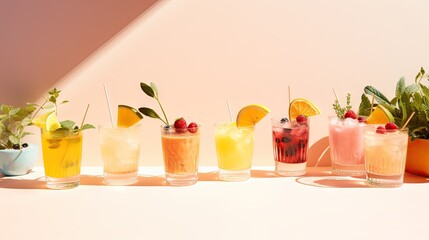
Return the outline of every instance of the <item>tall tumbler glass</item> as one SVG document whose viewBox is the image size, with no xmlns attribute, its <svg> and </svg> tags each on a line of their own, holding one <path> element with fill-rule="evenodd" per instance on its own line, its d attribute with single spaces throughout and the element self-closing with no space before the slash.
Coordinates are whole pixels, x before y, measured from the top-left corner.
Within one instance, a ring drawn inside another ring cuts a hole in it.
<svg viewBox="0 0 429 240">
<path fill-rule="evenodd" d="M 42 149 L 45 173 L 48 188 L 55 189 L 66 189 L 78 186 L 80 181 L 80 176 L 82 153 L 82 140 L 83 136 L 81 131 L 76 132 L 65 129 L 61 129 L 51 132 L 48 131 L 43 128 L 41 133 L 42 143 Z"/>
</svg>

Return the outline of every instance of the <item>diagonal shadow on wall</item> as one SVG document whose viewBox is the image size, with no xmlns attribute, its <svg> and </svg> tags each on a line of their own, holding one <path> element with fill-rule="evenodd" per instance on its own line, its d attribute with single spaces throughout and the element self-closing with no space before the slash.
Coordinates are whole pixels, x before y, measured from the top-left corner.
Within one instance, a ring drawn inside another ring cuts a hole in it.
<svg viewBox="0 0 429 240">
<path fill-rule="evenodd" d="M 27 0 L 20 1 L 10 0 L 1 0 L 0 6 L 0 103 L 19 105 L 36 100 L 58 81 L 134 20 L 146 12 L 160 0 L 123 0 L 119 1 L 111 0 L 81 0 L 71 1 L 41 0 L 37 1 Z"/>
</svg>

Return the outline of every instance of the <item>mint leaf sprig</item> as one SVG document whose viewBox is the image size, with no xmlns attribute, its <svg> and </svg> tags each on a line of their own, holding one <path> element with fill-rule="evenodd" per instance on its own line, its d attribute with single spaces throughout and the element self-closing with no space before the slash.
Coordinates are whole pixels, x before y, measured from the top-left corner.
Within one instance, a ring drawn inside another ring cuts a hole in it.
<svg viewBox="0 0 429 240">
<path fill-rule="evenodd" d="M 155 84 L 151 82 L 150 85 L 142 82 L 141 81 L 140 86 L 143 92 L 150 97 L 156 99 L 159 105 L 164 117 L 164 119 L 159 116 L 153 109 L 145 107 L 142 107 L 138 109 L 141 113 L 148 117 L 149 117 L 161 120 L 165 125 L 169 125 L 169 122 L 165 112 L 161 104 L 158 96 L 158 92 L 157 88 Z"/>
<path fill-rule="evenodd" d="M 59 103 L 57 103 L 57 100 L 61 91 L 55 88 L 48 92 L 49 96 L 49 97 L 46 98 L 44 103 L 41 105 L 39 107 L 32 117 L 33 118 L 38 114 L 40 110 L 54 108 L 55 112 L 58 112 L 58 106 L 69 102 L 68 100 L 65 100 Z"/>
<path fill-rule="evenodd" d="M 60 122 L 61 126 L 60 130 L 61 129 L 66 129 L 74 133 L 76 133 L 85 130 L 95 128 L 93 125 L 89 124 L 85 124 L 84 122 L 88 112 L 90 105 L 88 104 L 80 127 L 76 125 L 77 124 L 73 121 L 69 120 L 65 120 Z"/>
<path fill-rule="evenodd" d="M 45 99 L 45 101 L 39 108 L 34 115 L 33 118 L 37 115 L 40 110 L 45 109 L 49 109 L 54 108 L 55 113 L 58 114 L 58 106 L 69 102 L 68 100 L 64 100 L 60 102 L 58 100 L 61 92 L 62 91 L 55 88 L 48 92 L 49 96 Z M 93 125 L 84 123 L 90 105 L 88 103 L 82 122 L 80 126 L 77 126 L 75 122 L 71 120 L 65 120 L 60 122 L 61 127 L 59 128 L 61 129 L 68 130 L 74 133 L 85 130 L 95 128 Z"/>
<path fill-rule="evenodd" d="M 346 106 L 342 108 L 339 102 L 338 98 L 334 90 L 335 100 L 333 106 L 333 108 L 336 114 L 339 119 L 344 119 L 344 116 L 346 112 L 352 108 L 351 104 L 350 106 L 351 98 L 351 94 L 349 93 L 347 93 L 346 100 Z"/>
</svg>

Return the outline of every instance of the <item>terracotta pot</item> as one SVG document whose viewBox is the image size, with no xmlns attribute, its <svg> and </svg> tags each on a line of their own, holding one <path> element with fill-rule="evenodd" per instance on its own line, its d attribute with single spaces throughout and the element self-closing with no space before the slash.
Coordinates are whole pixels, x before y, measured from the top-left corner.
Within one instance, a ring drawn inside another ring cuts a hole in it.
<svg viewBox="0 0 429 240">
<path fill-rule="evenodd" d="M 409 139 L 408 145 L 406 165 L 406 170 L 407 172 L 428 177 L 429 177 L 429 140 L 423 139 L 418 139 L 416 140 L 411 142 Z"/>
</svg>

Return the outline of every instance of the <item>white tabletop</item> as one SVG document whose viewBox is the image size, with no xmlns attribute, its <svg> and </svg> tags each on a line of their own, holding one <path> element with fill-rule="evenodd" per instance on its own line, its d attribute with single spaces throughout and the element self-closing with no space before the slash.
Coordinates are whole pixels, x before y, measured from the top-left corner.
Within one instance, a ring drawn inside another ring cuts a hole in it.
<svg viewBox="0 0 429 240">
<path fill-rule="evenodd" d="M 140 168 L 138 184 L 130 186 L 104 186 L 101 175 L 103 170 L 98 167 L 86 167 L 82 169 L 81 186 L 68 190 L 49 190 L 44 187 L 43 168 L 36 167 L 32 173 L 19 177 L 0 177 L 0 239 L 174 239 L 364 239 L 429 239 L 429 179 L 406 174 L 405 183 L 402 187 L 393 189 L 369 188 L 363 179 L 357 178 L 332 176 L 329 168 L 308 168 L 307 176 L 297 177 L 277 177 L 273 174 L 272 167 L 256 167 L 252 172 L 252 178 L 243 182 L 222 182 L 217 180 L 216 168 L 200 168 L 199 181 L 194 186 L 180 187 L 165 186 L 162 167 Z"/>
</svg>

